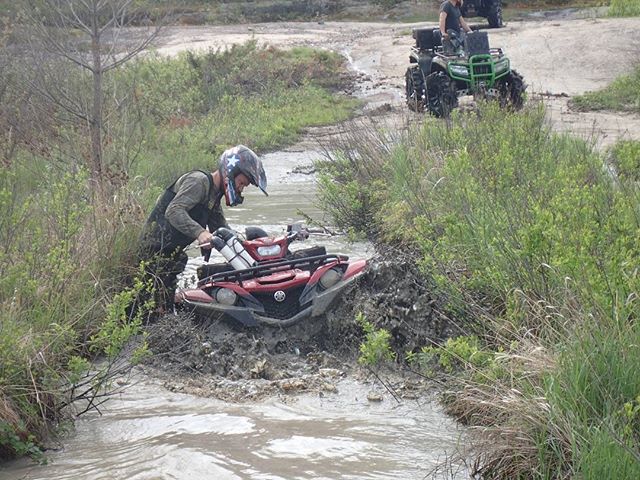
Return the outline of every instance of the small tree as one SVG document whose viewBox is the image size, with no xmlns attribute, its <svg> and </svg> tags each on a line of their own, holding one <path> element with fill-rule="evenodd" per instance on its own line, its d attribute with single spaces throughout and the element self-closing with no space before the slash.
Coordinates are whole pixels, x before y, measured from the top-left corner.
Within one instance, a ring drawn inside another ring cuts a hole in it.
<svg viewBox="0 0 640 480">
<path fill-rule="evenodd" d="M 33 60 L 29 83 L 30 90 L 54 106 L 63 120 L 87 128 L 90 140 L 90 152 L 84 160 L 96 187 L 101 191 L 106 183 L 106 167 L 103 155 L 103 134 L 110 112 L 106 111 L 104 82 L 105 75 L 129 61 L 148 47 L 156 37 L 163 22 L 158 22 L 155 26 L 131 27 L 139 18 L 132 9 L 135 0 L 26 0 L 21 16 L 29 29 L 28 52 Z M 78 83 L 68 82 L 69 69 L 75 69 L 90 75 L 90 91 L 84 93 Z M 127 99 L 127 92 L 111 102 L 112 105 L 121 105 Z"/>
</svg>

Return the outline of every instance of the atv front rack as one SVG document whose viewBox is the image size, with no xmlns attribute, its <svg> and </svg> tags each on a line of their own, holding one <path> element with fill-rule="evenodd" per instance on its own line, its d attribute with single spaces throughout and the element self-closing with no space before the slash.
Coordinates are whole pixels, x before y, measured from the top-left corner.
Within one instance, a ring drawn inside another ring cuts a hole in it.
<svg viewBox="0 0 640 480">
<path fill-rule="evenodd" d="M 457 81 L 468 82 L 473 89 L 480 86 L 493 87 L 497 79 L 508 74 L 510 70 L 510 62 L 508 58 L 495 53 L 492 48 L 492 54 L 479 54 L 457 60 L 451 61 L 447 64 L 447 71 L 450 77 Z"/>
<path fill-rule="evenodd" d="M 242 287 L 242 282 L 248 280 L 266 276 L 276 273 L 293 269 L 297 269 L 314 271 L 321 266 L 332 261 L 348 261 L 349 257 L 344 255 L 334 254 L 328 254 L 295 259 L 291 259 L 271 261 L 264 262 L 256 266 L 240 270 L 233 270 L 217 273 L 204 278 L 198 281 L 198 288 L 209 283 L 224 281 L 229 282 L 238 282 Z"/>
</svg>

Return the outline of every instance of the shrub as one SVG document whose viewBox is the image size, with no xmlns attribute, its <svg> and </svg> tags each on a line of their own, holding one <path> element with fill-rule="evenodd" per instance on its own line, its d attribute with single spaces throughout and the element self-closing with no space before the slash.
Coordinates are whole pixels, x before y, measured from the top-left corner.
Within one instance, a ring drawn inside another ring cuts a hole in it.
<svg viewBox="0 0 640 480">
<path fill-rule="evenodd" d="M 636 182 L 640 181 L 640 142 L 636 141 L 625 141 L 627 140 L 616 143 L 612 149 L 612 162 L 617 171 L 617 173 L 623 180 L 628 181 Z"/>
<path fill-rule="evenodd" d="M 374 366 L 379 364 L 384 361 L 394 360 L 395 356 L 390 346 L 391 335 L 386 329 L 377 329 L 368 321 L 362 313 L 358 313 L 356 317 L 356 321 L 364 331 L 365 335 L 365 340 L 360 346 L 360 355 L 358 361 L 361 364 L 367 366 Z"/>
</svg>

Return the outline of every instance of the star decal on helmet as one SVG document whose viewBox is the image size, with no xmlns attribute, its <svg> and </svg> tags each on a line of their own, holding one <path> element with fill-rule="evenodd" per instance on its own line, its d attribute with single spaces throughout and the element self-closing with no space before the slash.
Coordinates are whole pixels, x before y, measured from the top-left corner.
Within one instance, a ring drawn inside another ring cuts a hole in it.
<svg viewBox="0 0 640 480">
<path fill-rule="evenodd" d="M 233 156 L 228 157 L 227 164 L 228 162 L 229 167 L 233 167 L 240 161 L 240 157 L 234 154 Z"/>
</svg>

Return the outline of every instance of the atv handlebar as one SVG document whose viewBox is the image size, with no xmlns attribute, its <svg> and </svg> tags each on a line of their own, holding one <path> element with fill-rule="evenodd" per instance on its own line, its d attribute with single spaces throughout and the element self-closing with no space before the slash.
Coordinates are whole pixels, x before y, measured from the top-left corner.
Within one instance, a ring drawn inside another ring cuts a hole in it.
<svg viewBox="0 0 640 480">
<path fill-rule="evenodd" d="M 301 223 L 287 224 L 287 233 L 286 235 L 287 245 L 294 241 L 303 241 L 308 239 L 311 235 L 324 236 L 331 236 L 336 235 L 325 228 L 312 229 L 305 227 Z M 211 241 L 186 247 L 185 249 L 190 248 L 213 248 L 213 238 Z M 237 231 L 235 235 L 240 235 Z"/>
<path fill-rule="evenodd" d="M 308 239 L 310 235 L 329 236 L 333 236 L 333 234 L 325 228 L 313 229 L 304 226 L 301 224 L 298 223 L 294 224 L 289 224 L 287 227 L 287 231 L 288 233 L 287 238 L 291 237 L 295 240 L 304 240 Z"/>
</svg>

